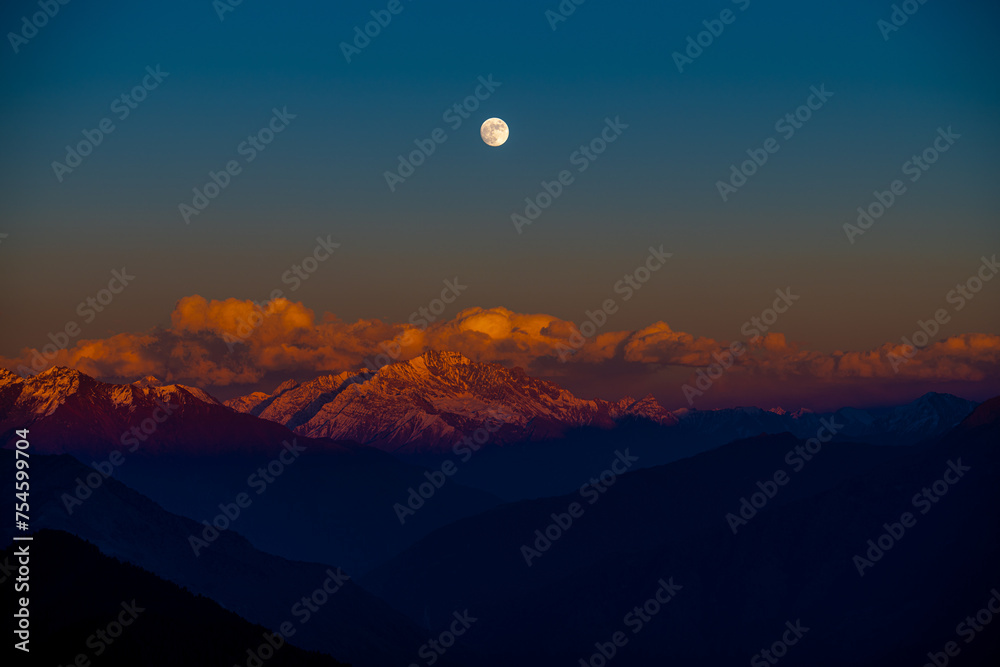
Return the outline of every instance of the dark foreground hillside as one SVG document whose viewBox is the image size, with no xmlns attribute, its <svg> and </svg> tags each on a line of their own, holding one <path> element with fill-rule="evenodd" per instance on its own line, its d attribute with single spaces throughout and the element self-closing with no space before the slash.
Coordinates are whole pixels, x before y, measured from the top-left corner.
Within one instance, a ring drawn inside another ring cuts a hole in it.
<svg viewBox="0 0 1000 667">
<path fill-rule="evenodd" d="M 32 542 L 17 542 L 0 554 L 0 561 L 16 563 L 15 549 L 29 543 L 31 558 L 30 606 L 31 632 L 29 664 L 52 666 L 93 664 L 105 667 L 225 667 L 248 664 L 248 649 L 268 655 L 266 629 L 250 623 L 208 599 L 192 593 L 139 568 L 103 555 L 95 546 L 65 532 L 46 530 L 36 534 Z M 334 667 L 345 664 L 323 655 L 275 641 L 280 646 L 266 663 L 271 667 Z M 15 600 L 13 575 L 2 583 L 5 600 Z M 10 642 L 6 642 L 5 650 L 11 651 Z"/>
<path fill-rule="evenodd" d="M 983 404 L 952 432 L 925 446 L 902 448 L 830 442 L 808 462 L 787 454 L 804 444 L 790 435 L 760 436 L 671 464 L 624 474 L 591 502 L 582 494 L 509 504 L 438 530 L 361 581 L 415 620 L 443 618 L 449 610 L 469 608 L 481 619 L 465 641 L 491 665 L 601 664 L 610 653 L 616 666 L 773 664 L 763 651 L 784 665 L 876 667 L 923 664 L 955 642 L 953 665 L 1000 665 L 1000 457 L 997 400 Z M 758 481 L 774 495 L 742 523 L 726 518 L 741 511 L 741 499 L 759 493 Z M 778 470 L 786 475 L 782 486 L 772 485 Z M 568 515 L 574 502 L 581 506 L 571 524 Z"/>
</svg>

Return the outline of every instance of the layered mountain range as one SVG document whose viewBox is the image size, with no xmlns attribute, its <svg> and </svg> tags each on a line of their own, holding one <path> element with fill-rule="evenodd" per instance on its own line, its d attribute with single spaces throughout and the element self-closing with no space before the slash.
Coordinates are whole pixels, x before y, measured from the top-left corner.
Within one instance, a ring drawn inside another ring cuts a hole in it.
<svg viewBox="0 0 1000 667">
<path fill-rule="evenodd" d="M 340 563 L 292 561 L 258 550 L 242 536 L 247 522 L 234 520 L 232 530 L 217 530 L 217 537 L 196 552 L 191 545 L 192 536 L 204 537 L 205 526 L 194 520 L 164 510 L 158 503 L 111 478 L 81 495 L 82 480 L 95 471 L 69 456 L 32 456 L 32 528 L 70 533 L 95 545 L 103 554 L 138 566 L 197 595 L 208 597 L 253 623 L 262 625 L 273 631 L 289 620 L 295 625 L 294 644 L 309 650 L 322 651 L 355 665 L 405 664 L 424 637 L 418 627 L 352 581 L 353 572 L 339 570 Z M 306 617 L 300 600 L 322 586 L 334 575 L 336 588 L 328 584 L 329 599 Z M 59 573 L 71 568 L 73 580 L 90 580 L 98 573 L 66 567 L 68 553 L 60 563 Z M 13 470 L 14 452 L 0 449 L 0 461 L 5 469 Z M 11 474 L 0 482 L 0 489 L 13 498 L 14 480 Z M 0 532 L 5 544 L 12 538 L 13 524 Z M 126 600 L 141 596 L 142 590 L 123 591 Z M 242 646 L 243 650 L 260 643 L 260 634 L 253 635 L 254 643 Z M 164 610 L 153 609 L 153 599 L 147 599 L 151 615 Z M 259 509 L 251 506 L 243 513 L 249 516 Z M 246 654 L 233 654 L 245 665 Z M 175 487 L 182 485 L 184 478 L 174 478 Z M 95 625 L 82 628 L 93 633 Z M 81 606 L 78 599 L 69 606 Z M 202 660 L 186 664 L 207 664 Z M 55 572 L 42 571 L 51 578 Z M 217 501 L 227 497 L 218 493 Z M 8 586 L 13 579 L 4 577 Z"/>
<path fill-rule="evenodd" d="M 555 439 L 578 427 L 609 429 L 626 422 L 643 422 L 676 429 L 679 434 L 693 432 L 717 445 L 762 433 L 790 432 L 805 439 L 815 435 L 825 418 L 833 417 L 843 427 L 839 437 L 887 444 L 910 444 L 941 433 L 961 421 L 977 404 L 946 394 L 928 394 L 909 405 L 888 409 L 864 410 L 847 408 L 831 414 L 756 408 L 668 411 L 651 395 L 639 400 L 628 397 L 615 401 L 581 399 L 557 385 L 493 363 L 476 363 L 455 352 L 428 352 L 419 357 L 375 370 L 364 369 L 325 376 L 303 383 L 285 382 L 269 394 L 258 392 L 225 402 L 234 410 L 283 424 L 301 435 L 362 443 L 386 450 L 406 452 L 445 451 L 464 438 L 473 438 L 477 429 L 486 428 L 493 444 Z"/>
<path fill-rule="evenodd" d="M 811 629 L 787 664 L 846 665 L 916 664 L 955 637 L 955 622 L 983 606 L 1000 576 L 998 497 L 1000 398 L 978 405 L 947 394 L 927 394 L 904 406 L 819 414 L 750 408 L 666 411 L 655 399 L 589 402 L 548 381 L 450 353 L 431 353 L 384 368 L 331 375 L 222 403 L 197 388 L 163 384 L 152 377 L 116 386 L 62 367 L 25 379 L 0 370 L 0 444 L 9 447 L 17 429 L 31 429 L 31 530 L 46 530 L 36 544 L 69 553 L 70 575 L 59 581 L 41 559 L 39 582 L 54 581 L 84 597 L 92 575 L 116 578 L 102 605 L 132 596 L 147 599 L 156 627 L 214 627 L 212 664 L 245 664 L 246 645 L 291 619 L 296 632 L 289 645 L 356 665 L 427 664 L 427 647 L 464 612 L 478 621 L 435 665 L 579 664 L 622 629 L 629 632 L 614 664 L 743 664 L 797 621 Z M 39 637 L 71 650 L 52 657 L 65 663 L 103 619 L 87 616 L 71 627 L 39 626 Z M 351 578 L 303 621 L 295 606 L 340 568 Z M 990 665 L 1000 649 L 994 632 L 961 649 L 963 665 Z M 636 614 L 664 585 L 676 587 L 677 599 L 635 628 Z M 486 446 L 466 460 L 451 445 L 482 430 L 500 446 Z M 797 456 L 823 424 L 837 424 L 837 436 L 808 459 Z M 148 642 L 140 632 L 121 644 L 116 664 L 132 664 Z M 164 664 L 198 664 L 195 651 L 164 650 Z M 209 545 L 194 551 L 191 540 L 211 524 L 219 529 Z M 333 664 L 322 657 L 289 650 L 288 662 Z M 41 589 L 41 610 L 70 601 Z M 295 442 L 302 458 L 280 458 L 286 441 Z M 7 497 L 15 496 L 13 475 L 0 481 Z M 13 469 L 14 452 L 4 450 L 0 462 Z M 860 574 L 858 553 L 874 563 Z M 927 513 L 916 501 L 933 492 Z M 907 510 L 917 518 L 899 531 Z M 9 543 L 13 524 L 1 532 Z"/>
<path fill-rule="evenodd" d="M 584 664 L 620 631 L 615 666 L 776 664 L 777 649 L 787 654 L 781 665 L 874 667 L 947 663 L 943 646 L 961 646 L 961 665 L 993 666 L 1000 651 L 1000 634 L 988 630 L 956 636 L 997 591 L 1000 574 L 1000 448 L 999 397 L 981 405 L 958 426 L 918 447 L 890 447 L 844 442 L 828 443 L 809 461 L 789 464 L 788 455 L 804 443 L 788 433 L 743 439 L 680 461 L 623 474 L 609 487 L 590 486 L 587 492 L 511 503 L 440 529 L 360 579 L 361 584 L 414 619 L 443 618 L 453 607 L 476 609 L 481 620 L 467 641 L 480 652 L 482 666 Z M 796 638 L 786 630 L 800 622 L 805 634 L 802 640 L 782 647 L 775 640 Z M 677 594 L 663 605 L 664 582 Z"/>
<path fill-rule="evenodd" d="M 140 440 L 147 451 L 219 453 L 238 445 L 243 450 L 271 446 L 289 434 L 280 425 L 300 436 L 367 445 L 397 453 L 448 452 L 465 438 L 496 445 L 557 440 L 579 428 L 606 430 L 635 423 L 661 427 L 678 438 L 696 435 L 705 447 L 764 433 L 789 432 L 801 438 L 813 437 L 827 418 L 841 426 L 838 438 L 882 444 L 911 444 L 943 433 L 969 415 L 976 403 L 946 394 L 927 394 L 907 405 L 881 409 L 845 408 L 829 414 L 752 407 L 709 410 L 667 410 L 651 395 L 639 400 L 628 397 L 615 401 L 583 399 L 552 382 L 528 376 L 522 369 L 475 362 L 455 352 L 431 352 L 375 370 L 362 369 L 321 376 L 304 383 L 287 381 L 270 393 L 256 392 L 221 403 L 201 389 L 182 385 L 164 385 L 152 376 L 124 385 L 102 383 L 74 369 L 54 368 L 26 380 L 0 368 L 0 440 L 8 439 L 14 428 L 31 426 L 40 432 L 48 452 L 96 450 Z M 197 444 L 183 440 L 169 417 L 179 413 L 200 424 Z"/>
<path fill-rule="evenodd" d="M 182 385 L 164 385 L 154 378 L 147 377 L 130 384 L 112 384 L 99 381 L 81 372 L 63 367 L 55 367 L 26 379 L 0 368 L 0 442 L 8 441 L 15 429 L 31 428 L 36 447 L 47 453 L 77 453 L 98 454 L 115 448 L 142 449 L 146 451 L 218 453 L 235 450 L 245 451 L 269 448 L 290 435 L 284 428 L 234 412 L 201 389 Z"/>
<path fill-rule="evenodd" d="M 622 419 L 639 418 L 662 424 L 676 423 L 676 419 L 651 396 L 639 401 L 627 397 L 616 402 L 581 399 L 553 383 L 528 376 L 519 368 L 509 369 L 495 363 L 476 363 L 455 352 L 428 352 L 418 357 L 373 371 L 365 369 L 321 377 L 306 383 L 285 382 L 270 394 L 257 393 L 227 401 L 228 407 L 282 424 L 302 435 L 358 442 L 389 450 L 447 449 L 485 427 L 496 444 L 557 437 L 572 427 L 591 426 L 609 428 Z"/>
</svg>

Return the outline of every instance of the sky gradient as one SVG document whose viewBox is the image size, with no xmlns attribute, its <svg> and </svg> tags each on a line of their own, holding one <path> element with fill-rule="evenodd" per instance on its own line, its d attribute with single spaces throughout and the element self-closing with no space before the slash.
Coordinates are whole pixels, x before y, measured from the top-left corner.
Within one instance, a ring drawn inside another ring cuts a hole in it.
<svg viewBox="0 0 1000 667">
<path fill-rule="evenodd" d="M 782 393 L 783 374 L 772 376 L 773 396 L 748 383 L 707 395 L 705 405 L 771 400 L 820 406 L 857 395 L 861 402 L 887 401 L 932 387 L 988 395 L 998 353 L 1000 280 L 989 283 L 958 311 L 946 298 L 1000 249 L 996 154 L 1000 155 L 997 8 L 974 2 L 927 2 L 886 40 L 876 23 L 892 14 L 891 3 L 850 2 L 811 6 L 791 2 L 585 3 L 554 30 L 544 14 L 559 3 L 519 3 L 502 9 L 468 3 L 403 1 L 401 12 L 348 63 L 341 48 L 386 2 L 241 4 L 222 16 L 208 3 L 66 5 L 15 52 L 8 36 L 0 72 L 8 103 L 0 110 L 4 140 L 0 301 L 0 360 L 13 367 L 73 321 L 81 328 L 74 341 L 212 331 L 187 326 L 191 298 L 265 302 L 276 290 L 320 323 L 380 321 L 364 337 L 374 348 L 355 350 L 363 360 L 456 278 L 468 288 L 441 316 L 460 328 L 463 310 L 500 308 L 580 324 L 609 297 L 620 302 L 601 332 L 641 332 L 659 322 L 698 341 L 746 341 L 743 324 L 770 307 L 779 288 L 801 296 L 773 326 L 787 345 L 819 355 L 879 350 L 908 336 L 943 307 L 950 317 L 933 341 L 966 340 L 938 351 L 951 361 L 922 376 L 863 385 L 844 370 L 845 389 L 820 385 L 808 399 L 797 393 L 822 372 L 783 369 L 805 383 Z M 623 347 L 608 358 L 619 363 L 550 365 L 552 355 L 524 341 L 494 353 L 446 338 L 481 358 L 525 365 L 586 395 L 652 392 L 673 408 L 685 403 L 679 388 L 705 359 L 652 358 L 629 362 Z M 262 379 L 334 370 L 357 360 L 341 355 L 283 364 L 252 357 Z M 178 208 L 232 159 L 242 168 L 205 210 L 186 223 Z M 551 206 L 519 234 L 510 219 L 565 169 L 575 177 Z M 771 136 L 781 147 L 725 202 L 716 185 Z M 116 128 L 61 182 L 51 166 L 106 117 Z M 384 174 L 440 127 L 448 138 L 393 192 Z M 907 187 L 883 216 L 851 243 L 843 229 L 898 178 Z M 736 18 L 680 73 L 673 57 L 726 8 Z M 614 287 L 661 245 L 672 256 L 626 303 Z M 123 267 L 136 278 L 89 322 L 78 309 Z M 268 123 L 275 108 L 296 116 L 250 163 L 238 147 Z M 582 174 L 572 156 L 601 133 L 609 117 L 628 126 Z M 932 145 L 941 127 L 961 136 L 913 183 L 903 165 Z M 169 74 L 122 120 L 111 104 L 158 66 Z M 833 94 L 788 138 L 774 127 L 821 86 Z M 477 90 L 481 76 L 500 84 L 456 129 L 443 114 Z M 288 272 L 314 253 L 318 237 L 340 246 L 304 280 L 288 280 Z M 493 115 L 509 123 L 512 138 L 499 149 L 482 144 L 478 125 Z M 38 11 L 36 3 L 14 2 L 0 11 L 4 32 L 21 31 L 22 17 Z M 118 358 L 91 358 L 94 372 L 133 370 Z M 86 368 L 86 356 L 66 351 L 67 360 Z M 171 352 L 147 353 L 161 368 Z M 567 366 L 588 368 L 568 378 Z"/>
</svg>

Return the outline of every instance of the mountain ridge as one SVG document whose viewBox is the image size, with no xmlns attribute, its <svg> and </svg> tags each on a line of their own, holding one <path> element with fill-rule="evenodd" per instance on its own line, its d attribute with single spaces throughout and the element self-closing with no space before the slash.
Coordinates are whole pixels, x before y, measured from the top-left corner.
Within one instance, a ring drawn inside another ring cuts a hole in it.
<svg viewBox="0 0 1000 667">
<path fill-rule="evenodd" d="M 432 351 L 410 360 L 392 364 L 375 371 L 364 369 L 323 376 L 307 382 L 286 381 L 271 393 L 257 392 L 224 402 L 230 408 L 283 424 L 300 435 L 353 441 L 404 454 L 446 452 L 456 443 L 484 428 L 491 433 L 490 442 L 496 444 L 557 439 L 578 428 L 612 429 L 628 421 L 647 422 L 685 433 L 697 433 L 717 444 L 762 433 L 789 432 L 805 439 L 813 436 L 827 417 L 844 422 L 843 438 L 880 444 L 911 444 L 946 431 L 967 416 L 977 403 L 946 394 L 929 392 L 907 405 L 863 410 L 847 407 L 832 413 L 817 413 L 802 409 L 791 411 L 780 408 L 739 407 L 708 410 L 667 410 L 650 394 L 639 400 L 627 396 L 617 401 L 582 399 L 554 383 L 527 375 L 522 369 L 474 362 L 458 353 Z"/>
<path fill-rule="evenodd" d="M 611 428 L 622 418 L 643 418 L 663 425 L 677 422 L 651 395 L 639 400 L 627 397 L 616 402 L 581 399 L 552 382 L 528 376 L 523 369 L 474 362 L 458 353 L 430 351 L 412 359 L 386 366 L 376 371 L 365 369 L 323 376 L 302 384 L 287 382 L 265 397 L 258 393 L 226 401 L 228 407 L 283 424 L 301 435 L 353 441 L 389 450 L 447 449 L 484 427 L 493 434 L 491 440 L 499 444 L 558 436 L 569 428 L 584 426 Z"/>
<path fill-rule="evenodd" d="M 550 381 L 529 376 L 522 368 L 475 362 L 456 352 L 431 352 L 375 370 L 360 369 L 319 376 L 306 382 L 287 380 L 270 393 L 259 391 L 221 402 L 200 388 L 176 384 L 166 385 L 150 375 L 129 384 L 104 383 L 76 370 L 57 366 L 27 380 L 0 368 L 0 442 L 10 439 L 15 428 L 38 427 L 53 452 L 85 447 L 106 451 L 108 443 L 123 443 L 140 424 L 145 431 L 160 431 L 153 440 L 155 449 L 196 448 L 209 453 L 226 449 L 239 440 L 245 446 L 270 446 L 294 435 L 369 446 L 403 454 L 444 454 L 466 439 L 486 440 L 493 445 L 557 440 L 580 428 L 611 430 L 628 423 L 647 423 L 683 437 L 695 437 L 712 446 L 763 433 L 789 432 L 801 438 L 811 438 L 827 418 L 845 425 L 837 437 L 876 444 L 907 445 L 941 434 L 969 415 L 977 403 L 947 394 L 930 392 L 903 406 L 866 409 L 846 407 L 831 413 L 752 407 L 668 411 L 650 394 L 638 400 L 627 396 L 616 401 L 584 399 Z M 179 406 L 183 414 L 202 423 L 204 443 L 170 442 L 171 427 L 163 412 L 172 413 L 172 406 Z"/>
<path fill-rule="evenodd" d="M 10 441 L 17 429 L 31 428 L 33 445 L 46 453 L 69 453 L 102 454 L 123 446 L 132 452 L 140 448 L 147 452 L 186 451 L 197 453 L 217 453 L 234 449 L 270 450 L 295 436 L 282 426 L 233 411 L 200 388 L 176 384 L 164 385 L 150 376 L 129 384 L 105 383 L 72 368 L 53 367 L 35 376 L 22 378 L 9 372 L 0 375 L 0 443 Z"/>
</svg>

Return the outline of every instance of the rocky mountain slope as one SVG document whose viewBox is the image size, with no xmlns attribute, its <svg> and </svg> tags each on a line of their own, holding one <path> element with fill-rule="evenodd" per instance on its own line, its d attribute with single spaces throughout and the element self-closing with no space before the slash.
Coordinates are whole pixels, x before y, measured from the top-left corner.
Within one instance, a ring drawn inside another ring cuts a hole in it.
<svg viewBox="0 0 1000 667">
<path fill-rule="evenodd" d="M 11 439 L 16 429 L 31 429 L 33 446 L 39 451 L 49 453 L 99 454 L 117 448 L 123 451 L 206 453 L 234 451 L 272 450 L 292 435 L 283 427 L 232 411 L 201 389 L 182 385 L 164 385 L 150 376 L 131 384 L 112 384 L 99 381 L 81 372 L 63 367 L 55 367 L 28 379 L 0 368 L 0 444 Z"/>
<path fill-rule="evenodd" d="M 572 428 L 586 426 L 612 428 L 618 421 L 637 417 L 661 424 L 676 423 L 676 419 L 650 396 L 640 401 L 628 398 L 615 402 L 581 399 L 553 383 L 527 376 L 520 368 L 508 369 L 498 364 L 480 364 L 454 352 L 428 352 L 413 359 L 383 367 L 379 371 L 362 370 L 321 377 L 303 384 L 285 383 L 268 396 L 258 393 L 227 401 L 228 407 L 286 425 L 300 435 L 358 442 L 393 451 L 447 450 L 464 438 L 473 438 L 479 428 L 488 431 L 490 441 L 499 444 L 556 437 Z"/>
<path fill-rule="evenodd" d="M 696 436 L 711 446 L 765 433 L 789 432 L 804 439 L 813 438 L 826 419 L 834 419 L 840 427 L 839 438 L 883 444 L 910 444 L 941 434 L 961 421 L 975 408 L 975 402 L 944 394 L 928 394 L 905 406 L 865 410 L 846 408 L 830 414 L 816 414 L 806 410 L 743 408 L 668 411 L 651 395 L 637 401 L 629 397 L 616 401 L 582 399 L 553 383 L 528 376 L 520 368 L 508 369 L 498 364 L 473 362 L 458 352 L 428 352 L 418 357 L 373 371 L 365 369 L 324 376 L 305 383 L 287 382 L 268 395 L 260 391 L 225 402 L 232 409 L 282 424 L 301 435 L 364 443 L 389 451 L 408 453 L 445 452 L 483 428 L 492 444 L 559 439 L 573 429 L 589 427 L 609 430 L 625 422 L 641 422 L 661 426 L 677 437 Z"/>
</svg>

